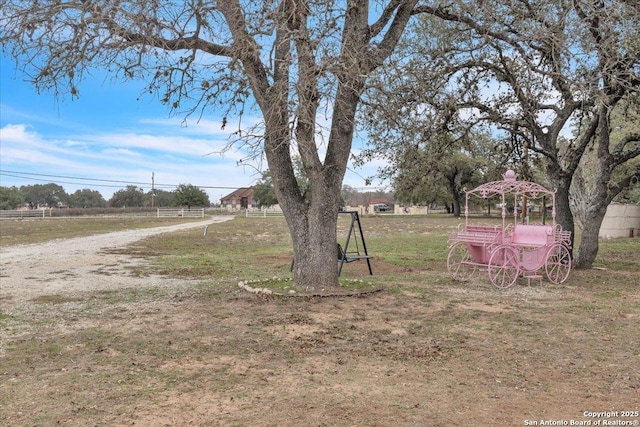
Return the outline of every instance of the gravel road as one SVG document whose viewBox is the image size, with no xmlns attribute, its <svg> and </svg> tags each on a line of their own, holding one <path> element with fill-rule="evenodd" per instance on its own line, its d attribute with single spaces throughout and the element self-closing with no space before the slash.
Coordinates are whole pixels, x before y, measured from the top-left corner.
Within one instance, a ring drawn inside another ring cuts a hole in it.
<svg viewBox="0 0 640 427">
<path fill-rule="evenodd" d="M 80 292 L 124 289 L 138 286 L 171 285 L 178 280 L 159 276 L 136 277 L 129 275 L 127 269 L 145 261 L 124 255 L 103 252 L 107 249 L 119 248 L 153 235 L 199 227 L 230 220 L 233 216 L 215 216 L 204 221 L 144 229 L 129 230 L 67 239 L 59 239 L 45 243 L 14 246 L 0 249 L 0 306 L 20 306 L 41 295 L 51 295 L 72 296 Z"/>
</svg>

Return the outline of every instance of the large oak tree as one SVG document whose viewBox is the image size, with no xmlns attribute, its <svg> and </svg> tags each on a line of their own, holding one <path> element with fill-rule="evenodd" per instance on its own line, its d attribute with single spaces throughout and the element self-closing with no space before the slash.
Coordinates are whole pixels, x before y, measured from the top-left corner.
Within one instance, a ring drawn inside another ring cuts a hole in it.
<svg viewBox="0 0 640 427">
<path fill-rule="evenodd" d="M 404 56 L 390 62 L 397 66 L 386 73 L 400 90 L 398 94 L 406 99 L 399 119 L 392 114 L 399 109 L 389 108 L 387 122 L 405 125 L 408 117 L 430 114 L 434 118 L 425 126 L 421 120 L 419 129 L 409 127 L 398 139 L 445 130 L 484 126 L 505 134 L 541 159 L 548 181 L 544 183 L 557 190 L 558 221 L 567 231 L 576 231 L 570 204 L 570 189 L 574 174 L 586 150 L 596 151 L 592 197 L 589 203 L 575 266 L 589 267 L 595 259 L 598 248 L 598 232 L 608 204 L 618 194 L 639 178 L 638 162 L 628 167 L 640 154 L 640 138 L 637 132 L 630 131 L 612 140 L 611 114 L 619 103 L 638 94 L 640 81 L 640 3 L 634 0 L 453 0 L 445 3 L 423 4 L 417 9 L 426 12 L 405 41 Z"/>
<path fill-rule="evenodd" d="M 51 90 L 57 95 L 78 95 L 80 83 L 91 68 L 104 69 L 117 79 L 145 79 L 149 90 L 175 111 L 208 115 L 213 107 L 225 108 L 230 118 L 255 104 L 263 119 L 260 133 L 239 131 L 240 138 L 264 152 L 277 194 L 291 233 L 295 260 L 294 281 L 301 288 L 338 286 L 336 228 L 342 182 L 351 150 L 356 110 L 368 76 L 391 54 L 415 9 L 417 1 L 314 0 L 219 1 L 197 0 L 52 0 L 46 1 L 0 0 L 1 41 L 4 51 L 16 59 L 20 68 L 39 90 Z M 300 156 L 309 184 L 309 200 L 304 197 L 296 179 L 292 157 L 294 150 Z M 326 130 L 318 125 L 329 119 Z"/>
</svg>

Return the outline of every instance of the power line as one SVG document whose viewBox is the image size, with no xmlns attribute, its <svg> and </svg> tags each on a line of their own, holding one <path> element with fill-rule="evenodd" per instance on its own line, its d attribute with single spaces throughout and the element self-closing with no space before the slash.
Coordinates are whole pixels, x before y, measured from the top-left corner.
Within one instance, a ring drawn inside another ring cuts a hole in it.
<svg viewBox="0 0 640 427">
<path fill-rule="evenodd" d="M 0 172 L 0 175 L 10 177 L 19 178 L 32 181 L 45 182 L 51 183 L 50 179 L 39 178 L 35 178 L 26 176 L 10 174 L 8 173 Z M 122 188 L 122 185 L 97 184 L 92 184 L 92 186 L 103 187 L 118 188 Z M 64 184 L 81 185 L 82 183 L 66 181 L 62 181 L 56 180 L 55 184 Z"/>
<path fill-rule="evenodd" d="M 5 171 L 0 171 L 0 175 L 17 178 L 27 179 L 37 181 L 42 181 L 46 182 L 51 180 L 44 178 L 56 178 L 56 179 L 56 183 L 61 183 L 75 185 L 83 185 L 83 182 L 61 181 L 57 180 L 58 179 L 70 179 L 78 181 L 91 181 L 93 186 L 116 188 L 120 188 L 124 185 L 112 185 L 118 183 L 126 185 L 142 185 L 147 186 L 150 182 L 144 182 L 128 181 L 108 179 L 89 178 L 69 176 L 25 172 L 4 170 Z M 238 187 L 216 186 L 196 186 L 200 188 L 219 189 L 230 189 L 234 190 Z M 155 183 L 155 187 L 174 188 L 178 186 L 178 184 L 163 184 Z M 110 184 L 98 184 L 101 182 L 112 183 Z"/>
<path fill-rule="evenodd" d="M 95 187 L 120 188 L 127 185 L 139 185 L 148 186 L 149 182 L 126 181 L 122 180 L 106 179 L 78 177 L 62 175 L 57 175 L 27 172 L 4 170 L 0 170 L 0 175 L 10 177 L 42 182 L 51 182 L 51 179 L 44 178 L 56 178 L 55 183 L 59 184 L 82 185 L 86 185 L 83 182 L 61 181 L 57 179 L 69 179 L 79 181 L 84 181 L 91 182 L 91 185 Z M 372 186 L 360 187 L 354 187 L 350 186 L 353 190 L 376 191 L 386 191 L 386 187 L 376 187 Z M 199 188 L 206 189 L 212 189 L 235 190 L 239 187 L 221 186 L 207 186 L 193 185 Z M 153 183 L 151 186 L 165 188 L 176 188 L 179 184 L 165 184 Z"/>
<path fill-rule="evenodd" d="M 4 175 L 13 176 L 17 178 L 23 178 L 22 174 L 26 178 L 32 176 L 40 176 L 49 178 L 53 178 L 74 179 L 80 181 L 88 181 L 109 182 L 127 184 L 147 185 L 149 182 L 123 181 L 113 179 L 85 178 L 76 176 L 56 175 L 50 175 L 41 173 L 29 172 L 7 171 L 0 171 L 0 175 Z M 11 175 L 7 174 L 17 174 L 21 176 Z M 169 184 L 157 184 L 160 185 L 164 185 L 169 186 Z M 75 184 L 73 183 L 67 183 L 70 184 Z"/>
</svg>

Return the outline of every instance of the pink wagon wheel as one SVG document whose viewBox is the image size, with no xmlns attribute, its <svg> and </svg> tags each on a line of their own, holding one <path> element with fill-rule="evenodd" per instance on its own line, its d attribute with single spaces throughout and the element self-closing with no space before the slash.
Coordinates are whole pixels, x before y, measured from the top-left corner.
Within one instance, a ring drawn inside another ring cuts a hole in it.
<svg viewBox="0 0 640 427">
<path fill-rule="evenodd" d="M 511 246 L 505 245 L 500 245 L 493 251 L 489 260 L 488 269 L 489 277 L 495 287 L 502 289 L 505 289 L 513 285 L 516 281 L 519 274 L 519 255 L 516 249 Z"/>
<path fill-rule="evenodd" d="M 561 284 L 567 279 L 571 269 L 572 263 L 569 249 L 564 245 L 560 243 L 555 243 L 549 250 L 546 261 L 545 266 L 546 273 L 549 281 L 555 284 Z"/>
<path fill-rule="evenodd" d="M 471 256 L 467 248 L 466 243 L 462 242 L 457 242 L 450 249 L 447 259 L 447 268 L 453 279 L 458 280 L 465 281 L 470 279 L 476 271 L 477 267 L 472 261 Z"/>
</svg>

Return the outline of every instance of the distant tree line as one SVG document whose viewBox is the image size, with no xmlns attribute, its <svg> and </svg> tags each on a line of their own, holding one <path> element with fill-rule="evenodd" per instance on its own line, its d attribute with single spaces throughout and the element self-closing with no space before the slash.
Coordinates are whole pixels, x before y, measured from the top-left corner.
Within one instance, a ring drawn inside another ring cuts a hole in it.
<svg viewBox="0 0 640 427">
<path fill-rule="evenodd" d="M 369 205 L 373 199 L 383 199 L 390 203 L 394 203 L 396 199 L 393 193 L 384 191 L 377 189 L 371 189 L 370 191 L 362 192 L 355 188 L 345 184 L 342 188 L 340 194 L 340 207 L 364 205 Z M 259 208 L 267 208 L 279 203 L 276 194 L 275 190 L 269 170 L 263 172 L 261 179 L 253 186 L 253 196 Z M 305 176 L 302 168 L 298 166 L 300 164 L 297 158 L 293 165 L 296 169 L 296 177 L 299 186 L 307 203 L 310 203 L 310 192 L 307 191 L 309 184 Z"/>
<path fill-rule="evenodd" d="M 139 207 L 205 207 L 210 205 L 210 201 L 206 192 L 198 187 L 190 184 L 179 184 L 174 191 L 169 191 L 156 189 L 145 193 L 143 189 L 132 185 L 115 192 L 107 202 L 99 191 L 88 189 L 77 190 L 70 195 L 60 185 L 53 183 L 48 184 L 40 184 L 8 187 L 0 186 L 0 210 L 10 210 L 25 207 L 32 209 L 62 207 L 74 208 Z"/>
</svg>

